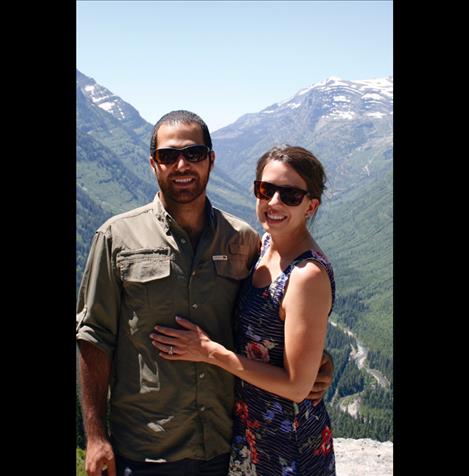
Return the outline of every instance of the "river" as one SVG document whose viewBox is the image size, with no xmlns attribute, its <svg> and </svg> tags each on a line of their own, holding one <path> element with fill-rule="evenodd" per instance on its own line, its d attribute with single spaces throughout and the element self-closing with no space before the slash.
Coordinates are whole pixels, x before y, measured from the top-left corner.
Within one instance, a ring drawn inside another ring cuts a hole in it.
<svg viewBox="0 0 469 476">
<path fill-rule="evenodd" d="M 370 368 L 367 360 L 368 350 L 358 339 L 356 335 L 351 331 L 343 326 L 331 321 L 330 320 L 331 325 L 355 339 L 356 347 L 352 344 L 351 345 L 352 349 L 350 355 L 359 369 L 363 369 L 376 380 L 381 387 L 385 388 L 389 388 L 390 384 L 387 378 L 378 370 Z M 339 407 L 342 411 L 347 412 L 354 417 L 358 416 L 360 408 L 360 392 L 352 396 L 347 396 L 340 399 L 339 403 Z M 333 404 L 337 396 L 337 390 L 331 402 Z"/>
</svg>

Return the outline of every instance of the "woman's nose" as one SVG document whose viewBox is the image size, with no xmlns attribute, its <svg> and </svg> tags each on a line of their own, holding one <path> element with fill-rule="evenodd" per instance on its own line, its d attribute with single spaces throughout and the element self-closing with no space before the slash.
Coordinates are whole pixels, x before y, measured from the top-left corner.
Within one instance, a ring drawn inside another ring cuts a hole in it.
<svg viewBox="0 0 469 476">
<path fill-rule="evenodd" d="M 268 203 L 269 205 L 278 203 L 282 203 L 280 195 L 278 191 L 277 190 L 269 201 Z"/>
</svg>

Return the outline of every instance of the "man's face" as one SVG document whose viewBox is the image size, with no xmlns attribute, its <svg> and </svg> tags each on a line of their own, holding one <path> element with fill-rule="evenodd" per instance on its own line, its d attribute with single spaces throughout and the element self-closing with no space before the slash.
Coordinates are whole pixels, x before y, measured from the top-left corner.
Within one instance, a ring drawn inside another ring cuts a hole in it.
<svg viewBox="0 0 469 476">
<path fill-rule="evenodd" d="M 151 165 L 155 173 L 164 201 L 182 204 L 191 203 L 199 197 L 204 194 L 207 184 L 214 157 L 214 153 L 210 152 L 207 159 L 194 163 L 188 162 L 181 153 L 175 163 L 167 165 L 158 163 L 154 160 L 150 159 Z M 203 135 L 201 128 L 197 123 L 177 123 L 175 124 L 164 124 L 159 127 L 157 134 L 157 148 L 183 148 L 191 145 L 204 144 Z"/>
</svg>

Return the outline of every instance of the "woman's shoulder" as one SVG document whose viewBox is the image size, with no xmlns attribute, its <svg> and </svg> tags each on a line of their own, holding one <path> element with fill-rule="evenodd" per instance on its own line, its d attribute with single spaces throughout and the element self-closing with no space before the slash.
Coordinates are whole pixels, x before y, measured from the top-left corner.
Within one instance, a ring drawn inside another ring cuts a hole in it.
<svg viewBox="0 0 469 476">
<path fill-rule="evenodd" d="M 306 263 L 312 263 L 316 262 L 315 266 L 321 265 L 328 273 L 332 273 L 332 266 L 330 261 L 326 254 L 315 244 L 310 248 L 304 252 L 294 260 L 292 264 L 296 267 L 303 265 Z"/>
<path fill-rule="evenodd" d="M 306 293 L 311 290 L 320 288 L 324 289 L 330 289 L 332 296 L 332 303 L 329 314 L 331 314 L 335 299 L 335 280 L 332 266 L 327 256 L 319 247 L 314 247 L 306 252 L 298 261 L 293 268 L 291 278 L 294 286 L 300 288 Z"/>
<path fill-rule="evenodd" d="M 321 260 L 326 262 L 330 264 L 330 261 L 328 257 L 324 251 L 323 251 L 315 240 L 313 240 L 312 245 L 310 250 L 313 254 L 315 257 L 319 257 Z"/>
<path fill-rule="evenodd" d="M 314 246 L 306 251 L 293 262 L 291 270 L 293 275 L 295 276 L 295 281 L 299 281 L 305 284 L 324 279 L 331 281 L 332 287 L 335 288 L 334 279 L 334 272 L 330 261 L 326 254 L 314 243 Z"/>
<path fill-rule="evenodd" d="M 306 284 L 321 278 L 320 276 L 329 277 L 330 272 L 329 267 L 329 263 L 321 255 L 316 254 L 312 249 L 310 253 L 305 253 L 304 257 L 297 262 L 292 270 L 292 277 L 294 276 L 296 281 Z"/>
<path fill-rule="evenodd" d="M 332 272 L 332 265 L 330 260 L 326 254 L 319 248 L 314 248 L 309 251 L 311 251 L 311 255 L 310 259 L 312 259 L 318 262 L 323 265 L 326 269 L 327 270 Z"/>
</svg>

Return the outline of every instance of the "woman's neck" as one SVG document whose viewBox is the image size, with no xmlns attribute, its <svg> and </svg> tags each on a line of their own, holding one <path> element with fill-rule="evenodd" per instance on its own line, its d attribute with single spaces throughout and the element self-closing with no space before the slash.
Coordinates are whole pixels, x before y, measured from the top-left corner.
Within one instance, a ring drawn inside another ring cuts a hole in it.
<svg viewBox="0 0 469 476">
<path fill-rule="evenodd" d="M 315 243 L 308 230 L 305 228 L 297 231 L 297 232 L 286 234 L 271 234 L 271 242 L 269 250 L 272 255 L 277 254 L 282 258 L 293 259 L 304 251 L 305 251 L 314 247 Z"/>
</svg>

